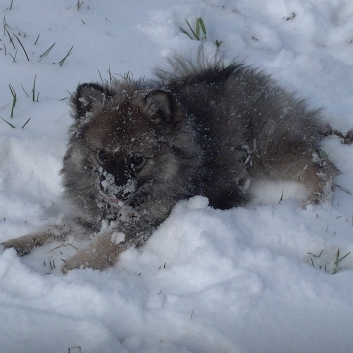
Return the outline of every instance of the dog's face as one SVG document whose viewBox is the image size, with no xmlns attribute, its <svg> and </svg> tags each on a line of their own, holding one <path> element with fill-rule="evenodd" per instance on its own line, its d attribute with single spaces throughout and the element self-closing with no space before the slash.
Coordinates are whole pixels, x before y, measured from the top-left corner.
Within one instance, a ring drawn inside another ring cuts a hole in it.
<svg viewBox="0 0 353 353">
<path fill-rule="evenodd" d="M 120 205 L 134 203 L 146 193 L 149 184 L 155 185 L 160 180 L 167 179 L 175 168 L 173 154 L 173 129 L 178 129 L 178 122 L 177 115 L 173 108 L 175 104 L 170 93 L 159 90 L 149 91 L 120 90 L 111 92 L 96 84 L 86 84 L 80 86 L 72 100 L 76 115 L 75 134 L 79 146 L 81 156 L 75 159 L 82 167 L 90 170 L 98 185 L 97 189 L 100 195 L 107 203 Z"/>
<path fill-rule="evenodd" d="M 118 104 L 113 100 L 107 104 L 97 112 L 95 117 L 87 126 L 83 134 L 83 136 L 90 154 L 90 160 L 93 166 L 100 174 L 100 186 L 102 194 L 106 196 L 111 202 L 124 201 L 129 199 L 149 178 L 153 174 L 153 170 L 155 157 L 160 154 L 163 141 L 158 137 L 154 124 L 149 117 L 149 113 L 141 109 L 141 104 L 136 104 L 136 98 L 134 102 L 128 101 Z"/>
</svg>

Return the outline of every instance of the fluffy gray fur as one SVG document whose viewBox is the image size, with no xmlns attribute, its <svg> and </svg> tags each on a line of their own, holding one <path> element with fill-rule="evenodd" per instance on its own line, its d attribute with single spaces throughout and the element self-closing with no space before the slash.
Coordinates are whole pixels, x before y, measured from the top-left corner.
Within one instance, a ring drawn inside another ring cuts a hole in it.
<svg viewBox="0 0 353 353">
<path fill-rule="evenodd" d="M 210 205 L 216 208 L 226 209 L 242 205 L 249 200 L 248 185 L 255 180 L 290 180 L 304 183 L 309 191 L 308 203 L 320 203 L 330 198 L 334 178 L 338 171 L 320 150 L 320 139 L 334 131 L 322 122 L 319 111 L 310 110 L 305 102 L 296 98 L 263 73 L 238 63 L 227 65 L 221 60 L 207 61 L 201 53 L 195 61 L 176 55 L 169 59 L 170 69 L 156 69 L 157 81 L 146 82 L 123 79 L 104 86 L 93 83 L 80 84 L 71 99 L 73 123 L 70 129 L 68 147 L 61 171 L 66 198 L 74 205 L 74 215 L 58 226 L 3 243 L 4 248 L 14 247 L 22 256 L 33 248 L 57 239 L 65 239 L 70 233 L 78 233 L 89 239 L 94 236 L 88 246 L 78 251 L 63 267 L 64 272 L 75 268 L 88 267 L 101 270 L 113 264 L 119 253 L 131 246 L 140 246 L 147 240 L 157 226 L 166 219 L 176 202 L 198 194 L 208 197 Z"/>
</svg>

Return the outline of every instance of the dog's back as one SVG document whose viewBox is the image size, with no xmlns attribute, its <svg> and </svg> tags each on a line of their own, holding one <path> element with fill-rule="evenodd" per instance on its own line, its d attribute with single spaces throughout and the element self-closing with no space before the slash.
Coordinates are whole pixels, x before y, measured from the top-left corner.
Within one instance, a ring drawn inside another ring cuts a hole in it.
<svg viewBox="0 0 353 353">
<path fill-rule="evenodd" d="M 309 202 L 317 203 L 330 198 L 333 179 L 338 172 L 332 163 L 320 151 L 319 143 L 329 128 L 322 123 L 319 111 L 308 109 L 307 104 L 282 88 L 266 74 L 240 64 L 225 65 L 221 60 L 206 61 L 202 53 L 193 61 L 177 56 L 170 59 L 171 71 L 157 70 L 157 74 L 169 90 L 171 90 L 193 121 L 205 154 L 205 186 L 206 194 L 214 206 L 222 208 L 237 206 L 247 200 L 246 188 L 251 179 L 290 180 L 302 182 L 307 186 L 309 193 Z M 235 192 L 234 183 L 241 189 Z"/>
</svg>

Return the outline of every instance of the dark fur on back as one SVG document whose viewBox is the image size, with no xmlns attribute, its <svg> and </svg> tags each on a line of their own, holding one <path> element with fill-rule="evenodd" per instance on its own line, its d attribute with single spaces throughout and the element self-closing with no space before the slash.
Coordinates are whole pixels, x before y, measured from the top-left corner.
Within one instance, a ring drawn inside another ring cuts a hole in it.
<svg viewBox="0 0 353 353">
<path fill-rule="evenodd" d="M 64 272 L 74 268 L 87 267 L 102 269 L 114 263 L 119 253 L 131 246 L 139 246 L 147 240 L 157 226 L 167 218 L 174 205 L 180 200 L 196 195 L 207 196 L 212 207 L 224 209 L 243 205 L 249 200 L 252 181 L 261 179 L 274 180 L 291 180 L 304 183 L 308 190 L 308 203 L 319 203 L 330 199 L 334 177 L 339 172 L 320 149 L 320 140 L 329 133 L 339 133 L 322 123 L 319 110 L 309 110 L 307 104 L 282 88 L 267 75 L 243 64 L 234 63 L 227 65 L 221 60 L 207 60 L 201 51 L 195 60 L 176 55 L 169 59 L 169 69 L 155 69 L 158 80 L 149 82 L 124 79 L 105 85 L 90 83 L 79 85 L 71 100 L 73 123 L 70 129 L 68 149 L 63 162 L 62 175 L 66 198 L 75 205 L 75 214 L 62 225 L 4 243 L 4 248 L 14 246 L 20 254 L 28 253 L 32 248 L 58 238 L 62 239 L 72 232 L 95 237 L 88 245 L 65 263 Z M 352 133 L 339 136 L 348 142 Z"/>
<path fill-rule="evenodd" d="M 313 163 L 314 156 L 319 148 L 319 142 L 330 128 L 321 122 L 318 110 L 309 110 L 305 101 L 296 99 L 293 95 L 282 88 L 268 76 L 242 64 L 234 63 L 227 65 L 221 60 L 207 61 L 202 53 L 193 61 L 177 55 L 169 59 L 170 70 L 157 69 L 156 74 L 168 90 L 172 91 L 179 102 L 185 109 L 188 116 L 192 116 L 199 136 L 199 141 L 206 156 L 204 176 L 206 187 L 206 194 L 214 207 L 225 208 L 241 205 L 249 197 L 242 186 L 247 185 L 249 179 L 294 180 L 306 181 L 297 174 L 307 165 L 318 165 Z M 318 195 L 311 195 L 311 201 L 318 202 L 329 195 L 330 185 L 322 191 L 322 181 L 310 180 L 309 190 Z M 330 161 L 318 162 L 327 166 L 323 168 L 329 183 L 336 172 Z M 321 185 L 317 191 L 317 184 Z"/>
</svg>

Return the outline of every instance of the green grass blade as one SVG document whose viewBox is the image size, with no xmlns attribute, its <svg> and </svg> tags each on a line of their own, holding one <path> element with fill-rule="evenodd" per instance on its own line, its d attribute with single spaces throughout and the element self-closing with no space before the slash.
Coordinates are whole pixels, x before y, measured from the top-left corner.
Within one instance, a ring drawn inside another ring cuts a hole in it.
<svg viewBox="0 0 353 353">
<path fill-rule="evenodd" d="M 199 38 L 194 31 L 187 20 L 185 19 L 186 22 L 188 26 L 195 38 L 195 39 L 199 40 Z"/>
<path fill-rule="evenodd" d="M 31 119 L 30 117 L 24 124 L 22 127 L 22 130 L 24 128 Z"/>
<path fill-rule="evenodd" d="M 1 119 L 13 128 L 14 128 L 16 127 L 9 122 L 0 116 Z"/>
<path fill-rule="evenodd" d="M 18 41 L 22 48 L 25 54 L 28 61 L 30 61 L 30 60 L 26 51 L 22 43 L 19 39 L 16 34 L 13 33 L 13 34 Z"/>
<path fill-rule="evenodd" d="M 35 102 L 35 95 L 36 81 L 37 73 L 34 78 L 33 86 L 32 91 L 32 101 Z"/>
<path fill-rule="evenodd" d="M 215 44 L 217 48 L 218 50 L 221 44 L 223 42 L 221 41 L 216 40 L 215 43 Z"/>
<path fill-rule="evenodd" d="M 13 97 L 13 100 L 12 107 L 10 116 L 12 119 L 13 115 L 14 107 L 15 107 L 17 100 L 17 96 L 15 91 L 12 85 L 10 83 L 9 86 L 11 93 Z"/>
<path fill-rule="evenodd" d="M 193 39 L 187 31 L 186 31 L 181 27 L 179 27 L 181 32 L 185 34 L 192 40 L 193 40 Z"/>
<path fill-rule="evenodd" d="M 197 19 L 197 22 L 200 27 L 201 27 L 203 34 L 206 40 L 206 28 L 204 22 L 201 17 Z"/>
<path fill-rule="evenodd" d="M 351 254 L 351 252 L 348 252 L 348 253 L 338 260 L 338 262 L 342 261 L 344 258 Z"/>
<path fill-rule="evenodd" d="M 200 24 L 199 19 L 201 18 L 197 18 L 196 21 L 195 26 L 195 30 L 196 36 L 199 40 L 200 38 Z"/>
</svg>

